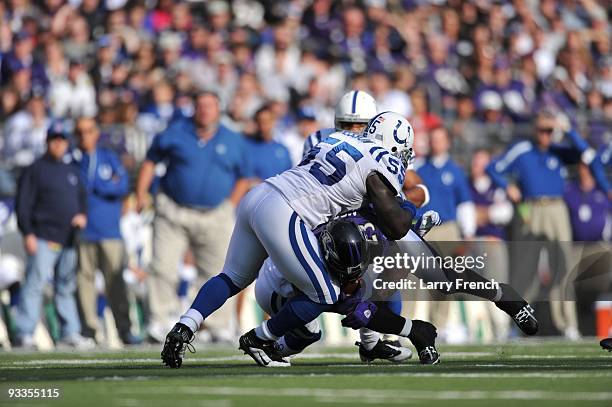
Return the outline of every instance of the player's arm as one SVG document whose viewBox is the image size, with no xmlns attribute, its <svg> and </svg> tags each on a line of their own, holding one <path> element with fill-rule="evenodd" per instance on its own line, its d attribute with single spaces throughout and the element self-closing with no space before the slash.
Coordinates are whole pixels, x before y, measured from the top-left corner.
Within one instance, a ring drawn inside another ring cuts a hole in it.
<svg viewBox="0 0 612 407">
<path fill-rule="evenodd" d="M 398 240 L 405 236 L 408 232 L 412 224 L 412 220 L 415 216 L 416 208 L 411 202 L 405 201 L 398 201 L 396 194 L 379 173 L 373 172 L 367 177 L 366 182 L 367 198 L 372 205 L 377 219 L 376 223 L 385 236 L 392 240 Z"/>
<path fill-rule="evenodd" d="M 403 191 L 406 199 L 415 204 L 416 207 L 419 208 L 425 205 L 429 202 L 429 192 L 427 188 L 423 183 L 423 181 L 419 175 L 413 170 L 407 170 L 405 179 L 403 187 Z"/>
</svg>

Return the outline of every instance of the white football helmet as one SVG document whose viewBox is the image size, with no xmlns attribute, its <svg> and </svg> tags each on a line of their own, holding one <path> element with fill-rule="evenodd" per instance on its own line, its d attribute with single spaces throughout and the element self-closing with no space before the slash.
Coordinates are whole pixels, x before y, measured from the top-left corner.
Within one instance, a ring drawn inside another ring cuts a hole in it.
<svg viewBox="0 0 612 407">
<path fill-rule="evenodd" d="M 342 123 L 368 123 L 371 118 L 377 114 L 377 107 L 374 98 L 365 91 L 350 91 L 342 96 L 335 108 L 335 128 L 340 129 Z"/>
<path fill-rule="evenodd" d="M 377 142 L 395 156 L 399 158 L 404 166 L 406 168 L 413 154 L 414 135 L 412 126 L 405 117 L 395 112 L 387 111 L 378 114 L 372 118 L 364 130 L 363 135 Z"/>
</svg>

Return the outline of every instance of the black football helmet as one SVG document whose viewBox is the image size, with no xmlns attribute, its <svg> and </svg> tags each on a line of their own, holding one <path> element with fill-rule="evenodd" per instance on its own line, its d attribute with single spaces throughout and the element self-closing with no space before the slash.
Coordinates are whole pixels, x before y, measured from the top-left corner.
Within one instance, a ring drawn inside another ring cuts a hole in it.
<svg viewBox="0 0 612 407">
<path fill-rule="evenodd" d="M 337 219 L 329 222 L 319 237 L 319 242 L 327 268 L 331 275 L 342 285 L 348 282 L 358 280 L 366 271 L 370 261 L 370 257 L 368 241 L 363 233 L 355 223 L 345 219 Z"/>
</svg>

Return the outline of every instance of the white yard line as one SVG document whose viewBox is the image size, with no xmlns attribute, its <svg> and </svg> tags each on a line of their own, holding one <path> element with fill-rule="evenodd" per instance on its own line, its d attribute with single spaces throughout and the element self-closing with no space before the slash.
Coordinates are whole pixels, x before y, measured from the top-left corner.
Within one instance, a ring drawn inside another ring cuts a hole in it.
<svg viewBox="0 0 612 407">
<path fill-rule="evenodd" d="M 174 394 L 178 393 L 192 395 L 262 397 L 292 397 L 323 398 L 333 400 L 377 400 L 381 402 L 393 402 L 419 399 L 454 400 L 458 399 L 467 400 L 488 400 L 492 399 L 503 400 L 545 400 L 568 401 L 605 401 L 612 400 L 612 392 L 568 392 L 529 390 L 515 390 L 491 391 L 483 390 L 453 391 L 427 391 L 392 389 L 385 390 L 377 389 L 340 389 L 293 387 L 295 388 L 277 388 L 272 391 L 268 388 L 232 387 L 210 387 L 178 386 L 180 387 L 156 388 L 147 389 L 142 391 L 151 394 Z"/>
</svg>

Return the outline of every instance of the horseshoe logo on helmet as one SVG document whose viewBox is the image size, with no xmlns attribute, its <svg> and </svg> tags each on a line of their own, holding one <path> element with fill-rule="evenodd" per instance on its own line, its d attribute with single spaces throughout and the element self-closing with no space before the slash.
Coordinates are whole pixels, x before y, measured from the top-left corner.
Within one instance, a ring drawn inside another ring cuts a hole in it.
<svg viewBox="0 0 612 407">
<path fill-rule="evenodd" d="M 398 131 L 402 124 L 402 120 L 398 120 L 394 130 L 393 133 L 394 140 L 399 144 L 401 144 L 406 145 L 407 139 L 408 137 L 406 133 L 406 137 L 404 139 L 400 139 L 399 135 L 398 137 Z"/>
</svg>

